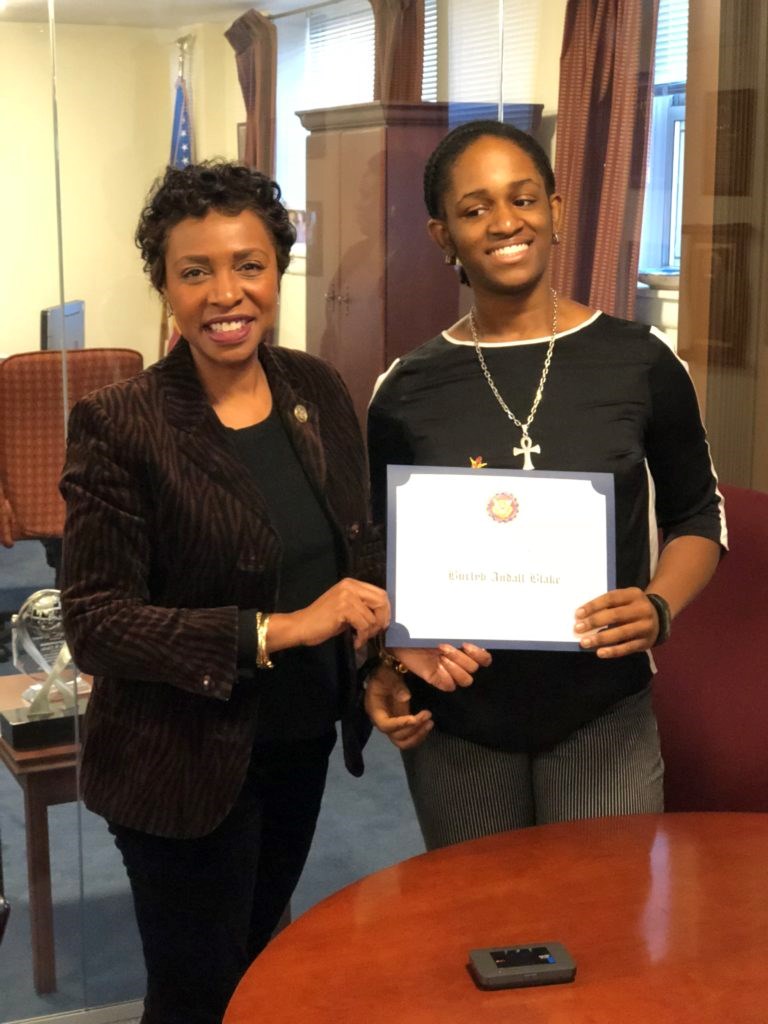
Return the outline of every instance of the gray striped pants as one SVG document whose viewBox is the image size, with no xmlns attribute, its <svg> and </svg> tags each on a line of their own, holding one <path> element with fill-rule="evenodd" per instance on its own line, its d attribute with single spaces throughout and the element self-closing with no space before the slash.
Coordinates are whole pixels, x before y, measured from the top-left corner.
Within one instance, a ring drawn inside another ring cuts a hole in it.
<svg viewBox="0 0 768 1024">
<path fill-rule="evenodd" d="M 663 811 L 663 767 L 650 687 L 621 701 L 550 750 L 533 754 L 511 752 L 483 746 L 435 729 L 420 747 L 402 752 L 407 778 L 427 850 L 509 829 L 566 820 L 635 813 L 655 813 Z"/>
</svg>

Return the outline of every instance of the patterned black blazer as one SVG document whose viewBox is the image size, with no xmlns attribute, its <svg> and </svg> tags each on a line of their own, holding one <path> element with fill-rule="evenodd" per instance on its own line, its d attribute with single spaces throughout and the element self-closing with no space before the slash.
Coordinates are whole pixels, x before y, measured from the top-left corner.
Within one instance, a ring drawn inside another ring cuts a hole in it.
<svg viewBox="0 0 768 1024">
<path fill-rule="evenodd" d="M 61 487 L 67 504 L 62 577 L 62 596 L 66 634 L 77 665 L 96 677 L 87 713 L 82 764 L 82 790 L 87 807 L 119 824 L 162 836 L 191 837 L 209 833 L 230 810 L 245 777 L 255 728 L 257 687 L 236 684 L 238 608 L 272 609 L 281 550 L 259 490 L 228 444 L 225 431 L 205 397 L 187 343 L 182 340 L 165 359 L 133 378 L 95 392 L 76 404 L 71 414 L 66 462 Z M 369 546 L 366 462 L 359 429 L 347 391 L 332 367 L 304 353 L 261 344 L 259 352 L 277 408 L 300 461 L 334 527 L 346 562 L 342 573 L 371 579 L 375 560 L 364 557 Z M 342 733 L 347 766 L 354 775 L 363 773 L 361 749 L 366 736 L 349 637 L 342 691 Z"/>
</svg>

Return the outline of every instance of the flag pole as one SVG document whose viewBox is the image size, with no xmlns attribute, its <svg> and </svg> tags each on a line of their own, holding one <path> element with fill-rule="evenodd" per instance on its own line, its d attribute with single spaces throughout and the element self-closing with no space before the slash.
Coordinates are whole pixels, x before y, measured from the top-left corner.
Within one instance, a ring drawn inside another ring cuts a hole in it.
<svg viewBox="0 0 768 1024">
<path fill-rule="evenodd" d="M 178 38 L 175 42 L 178 48 L 177 64 L 178 68 L 177 77 L 183 79 L 185 76 L 185 68 L 186 58 L 193 40 L 193 36 L 189 34 Z"/>
<path fill-rule="evenodd" d="M 174 88 L 174 99 L 169 166 L 182 168 L 190 164 L 194 159 L 194 153 L 191 111 L 185 76 L 187 60 L 194 41 L 194 36 L 190 33 L 175 40 L 177 48 L 177 76 Z M 161 317 L 159 340 L 159 355 L 161 359 L 173 346 L 179 337 L 177 329 L 170 327 L 164 302 Z"/>
</svg>

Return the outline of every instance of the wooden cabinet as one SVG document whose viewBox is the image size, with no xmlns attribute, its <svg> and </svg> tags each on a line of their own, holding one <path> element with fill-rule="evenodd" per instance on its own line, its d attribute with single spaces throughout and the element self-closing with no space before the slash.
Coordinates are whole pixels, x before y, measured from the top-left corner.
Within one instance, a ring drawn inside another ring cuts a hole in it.
<svg viewBox="0 0 768 1024">
<path fill-rule="evenodd" d="M 495 116 L 487 106 L 439 103 L 372 103 L 299 112 L 301 123 L 310 133 L 307 139 L 307 350 L 330 361 L 341 373 L 350 390 L 362 424 L 376 377 L 397 357 L 409 351 L 455 322 L 458 316 L 460 287 L 454 268 L 445 265 L 441 252 L 427 233 L 422 181 L 426 159 L 451 126 L 479 116 Z M 514 107 L 514 117 L 504 117 L 525 128 L 536 128 L 541 106 Z"/>
</svg>

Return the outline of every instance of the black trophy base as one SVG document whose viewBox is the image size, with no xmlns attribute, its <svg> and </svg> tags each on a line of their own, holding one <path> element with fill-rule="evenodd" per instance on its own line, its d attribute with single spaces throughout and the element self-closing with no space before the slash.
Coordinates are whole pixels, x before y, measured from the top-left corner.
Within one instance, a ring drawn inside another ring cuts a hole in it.
<svg viewBox="0 0 768 1024">
<path fill-rule="evenodd" d="M 15 750 L 22 751 L 75 743 L 75 722 L 74 709 L 58 708 L 46 715 L 30 717 L 27 708 L 7 710 L 0 712 L 0 734 L 5 742 Z M 78 701 L 78 718 L 80 727 L 87 702 L 84 698 Z"/>
</svg>

